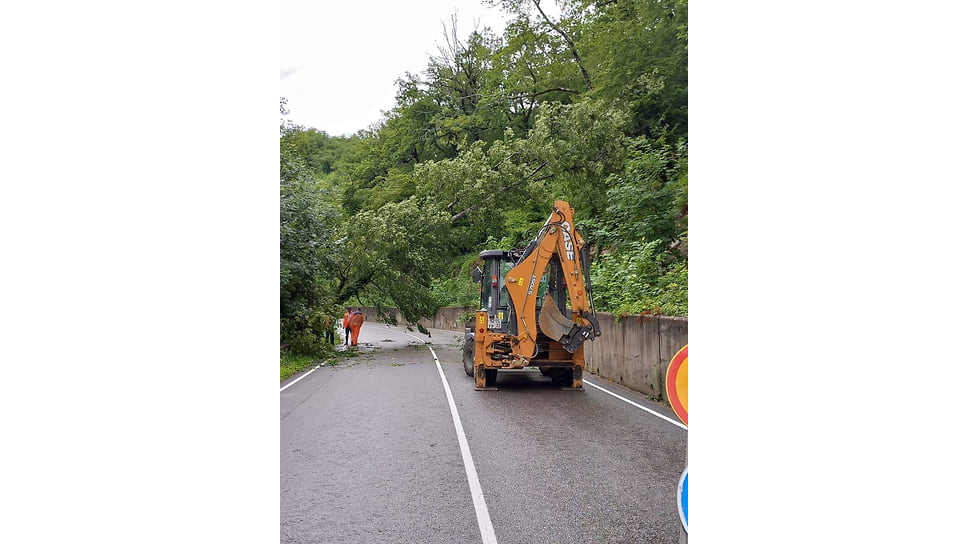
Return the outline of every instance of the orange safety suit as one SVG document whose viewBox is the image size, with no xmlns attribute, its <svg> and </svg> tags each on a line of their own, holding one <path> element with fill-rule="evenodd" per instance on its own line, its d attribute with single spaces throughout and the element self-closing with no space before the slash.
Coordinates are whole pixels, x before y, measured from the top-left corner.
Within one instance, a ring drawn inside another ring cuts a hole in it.
<svg viewBox="0 0 968 544">
<path fill-rule="evenodd" d="M 349 322 L 350 327 L 352 330 L 352 345 L 356 346 L 358 342 L 358 339 L 361 327 L 364 321 L 364 316 L 362 312 L 356 311 L 351 316 Z"/>
</svg>

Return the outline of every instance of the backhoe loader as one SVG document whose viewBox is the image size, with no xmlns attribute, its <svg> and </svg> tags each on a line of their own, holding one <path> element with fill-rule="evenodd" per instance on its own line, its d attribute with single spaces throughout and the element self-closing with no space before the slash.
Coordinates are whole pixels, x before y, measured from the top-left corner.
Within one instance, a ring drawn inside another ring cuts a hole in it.
<svg viewBox="0 0 968 544">
<path fill-rule="evenodd" d="M 582 390 L 582 378 L 585 361 L 583 343 L 602 334 L 593 307 L 588 276 L 589 252 L 584 240 L 574 227 L 573 210 L 567 202 L 559 200 L 554 203 L 551 215 L 526 248 L 514 250 L 487 250 L 479 253 L 484 265 L 475 271 L 475 281 L 481 284 L 481 308 L 465 329 L 464 366 L 467 375 L 475 377 L 475 390 L 495 389 L 498 370 L 538 367 L 543 375 L 550 377 L 554 385 L 567 389 Z"/>
</svg>

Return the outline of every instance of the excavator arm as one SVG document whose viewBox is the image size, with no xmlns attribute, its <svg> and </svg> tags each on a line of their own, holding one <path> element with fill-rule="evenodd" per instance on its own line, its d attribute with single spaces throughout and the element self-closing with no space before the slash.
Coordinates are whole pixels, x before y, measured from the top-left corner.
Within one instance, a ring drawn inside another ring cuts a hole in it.
<svg viewBox="0 0 968 544">
<path fill-rule="evenodd" d="M 557 342 L 569 353 L 574 353 L 585 341 L 601 335 L 599 324 L 595 317 L 588 289 L 587 272 L 588 251 L 584 240 L 573 226 L 573 210 L 567 202 L 559 200 L 555 202 L 550 216 L 514 267 L 509 270 L 505 278 L 505 283 L 513 305 L 519 332 L 511 341 L 516 358 L 530 359 L 537 354 L 537 335 L 539 330 Z M 553 258 L 557 258 L 562 270 L 573 314 L 570 318 L 562 315 L 551 297 L 546 295 L 542 307 L 540 319 L 536 320 L 537 295 L 545 268 Z"/>
</svg>

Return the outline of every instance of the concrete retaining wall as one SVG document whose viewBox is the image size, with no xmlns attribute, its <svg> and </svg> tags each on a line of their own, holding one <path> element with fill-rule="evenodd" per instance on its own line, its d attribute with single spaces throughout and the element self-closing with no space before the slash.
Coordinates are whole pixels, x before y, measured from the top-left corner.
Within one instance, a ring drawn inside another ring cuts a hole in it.
<svg viewBox="0 0 968 544">
<path fill-rule="evenodd" d="M 585 342 L 586 369 L 608 379 L 640 392 L 655 400 L 667 402 L 665 391 L 665 376 L 669 363 L 676 352 L 688 343 L 688 318 L 662 316 L 624 317 L 617 320 L 611 314 L 599 312 L 598 317 L 603 335 L 592 342 Z"/>
<path fill-rule="evenodd" d="M 657 401 L 667 402 L 665 391 L 665 376 L 669 363 L 676 352 L 688 343 L 688 319 L 679 317 L 634 316 L 615 319 L 612 314 L 601 312 L 597 314 L 603 336 L 585 343 L 586 370 L 644 394 Z M 440 308 L 432 319 L 423 319 L 419 321 L 424 327 L 448 330 L 463 331 L 464 325 L 460 316 L 475 312 L 475 308 Z M 368 322 L 381 321 L 375 308 L 363 308 Z M 400 325 L 406 322 L 396 308 L 388 308 L 383 311 L 392 314 Z"/>
<path fill-rule="evenodd" d="M 472 313 L 477 309 L 473 308 L 466 308 L 450 307 L 448 308 L 440 308 L 436 313 L 432 319 L 422 319 L 418 322 L 426 328 L 460 331 L 464 331 L 464 324 L 460 321 L 460 317 L 466 313 Z M 367 321 L 373 322 L 382 321 L 382 319 L 378 314 L 377 309 L 372 307 L 364 307 L 363 311 Z M 383 308 L 384 314 L 392 315 L 401 326 L 407 323 L 398 309 L 394 308 Z"/>
</svg>

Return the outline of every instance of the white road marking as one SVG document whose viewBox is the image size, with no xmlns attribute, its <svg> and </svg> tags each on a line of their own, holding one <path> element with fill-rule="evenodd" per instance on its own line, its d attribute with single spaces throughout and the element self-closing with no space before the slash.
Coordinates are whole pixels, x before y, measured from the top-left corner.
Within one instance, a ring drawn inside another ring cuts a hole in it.
<svg viewBox="0 0 968 544">
<path fill-rule="evenodd" d="M 429 341 L 407 333 L 388 328 L 387 330 L 408 336 L 428 345 L 433 357 L 442 382 L 458 437 L 459 446 L 468 480 L 483 544 L 497 544 L 495 534 L 469 447 L 451 390 L 444 374 L 438 358 Z M 310 374 L 322 365 L 318 365 L 312 369 L 280 389 L 280 393 Z"/>
<path fill-rule="evenodd" d="M 468 480 L 480 532 L 483 544 L 497 544 L 496 538 L 492 524 L 466 437 L 452 393 L 437 356 L 429 341 L 404 332 L 388 329 L 395 332 L 409 336 L 427 344 L 432 354 L 445 391 L 452 417 L 458 437 L 459 446 Z"/>
<path fill-rule="evenodd" d="M 294 380 L 281 388 L 280 391 L 281 392 L 293 385 L 307 376 L 319 368 L 320 368 L 321 364 L 319 364 L 307 372 L 295 380 Z"/>
<path fill-rule="evenodd" d="M 428 345 L 433 357 L 442 382 L 457 434 L 460 449 L 470 489 L 483 544 L 497 544 L 497 541 L 473 460 L 452 393 L 437 356 L 429 341 L 411 334 L 387 328 L 388 331 L 408 336 Z M 583 376 L 583 383 L 591 386 L 683 429 L 688 430 L 685 425 L 595 384 Z M 302 376 L 280 389 L 280 393 L 317 369 L 321 365 L 317 366 Z"/>
<path fill-rule="evenodd" d="M 587 378 L 583 378 L 584 383 L 602 391 L 632 405 L 671 423 L 683 429 L 687 430 L 687 426 L 678 421 L 672 419 L 639 404 L 610 391 L 587 380 Z"/>
<path fill-rule="evenodd" d="M 431 346 L 430 350 L 433 355 L 448 401 L 458 438 L 460 449 L 468 479 L 483 544 L 496 544 L 497 542 L 493 527 L 485 501 L 471 454 L 452 393 L 436 354 Z"/>
<path fill-rule="evenodd" d="M 594 383 L 583 377 L 583 383 L 587 384 L 608 394 L 664 420 L 685 430 L 688 430 L 687 426 L 676 420 L 670 418 L 633 401 L 621 396 Z M 399 331 L 394 331 L 422 341 L 429 342 L 408 333 L 403 333 Z M 436 360 L 436 354 L 434 354 L 435 362 Z"/>
<path fill-rule="evenodd" d="M 314 367 L 298 378 L 287 384 L 280 389 L 280 393 L 290 387 L 321 367 L 323 363 L 319 363 Z M 421 339 L 412 335 L 391 329 L 388 329 L 392 332 L 397 332 L 415 338 L 423 343 L 429 343 L 429 341 Z"/>
</svg>

